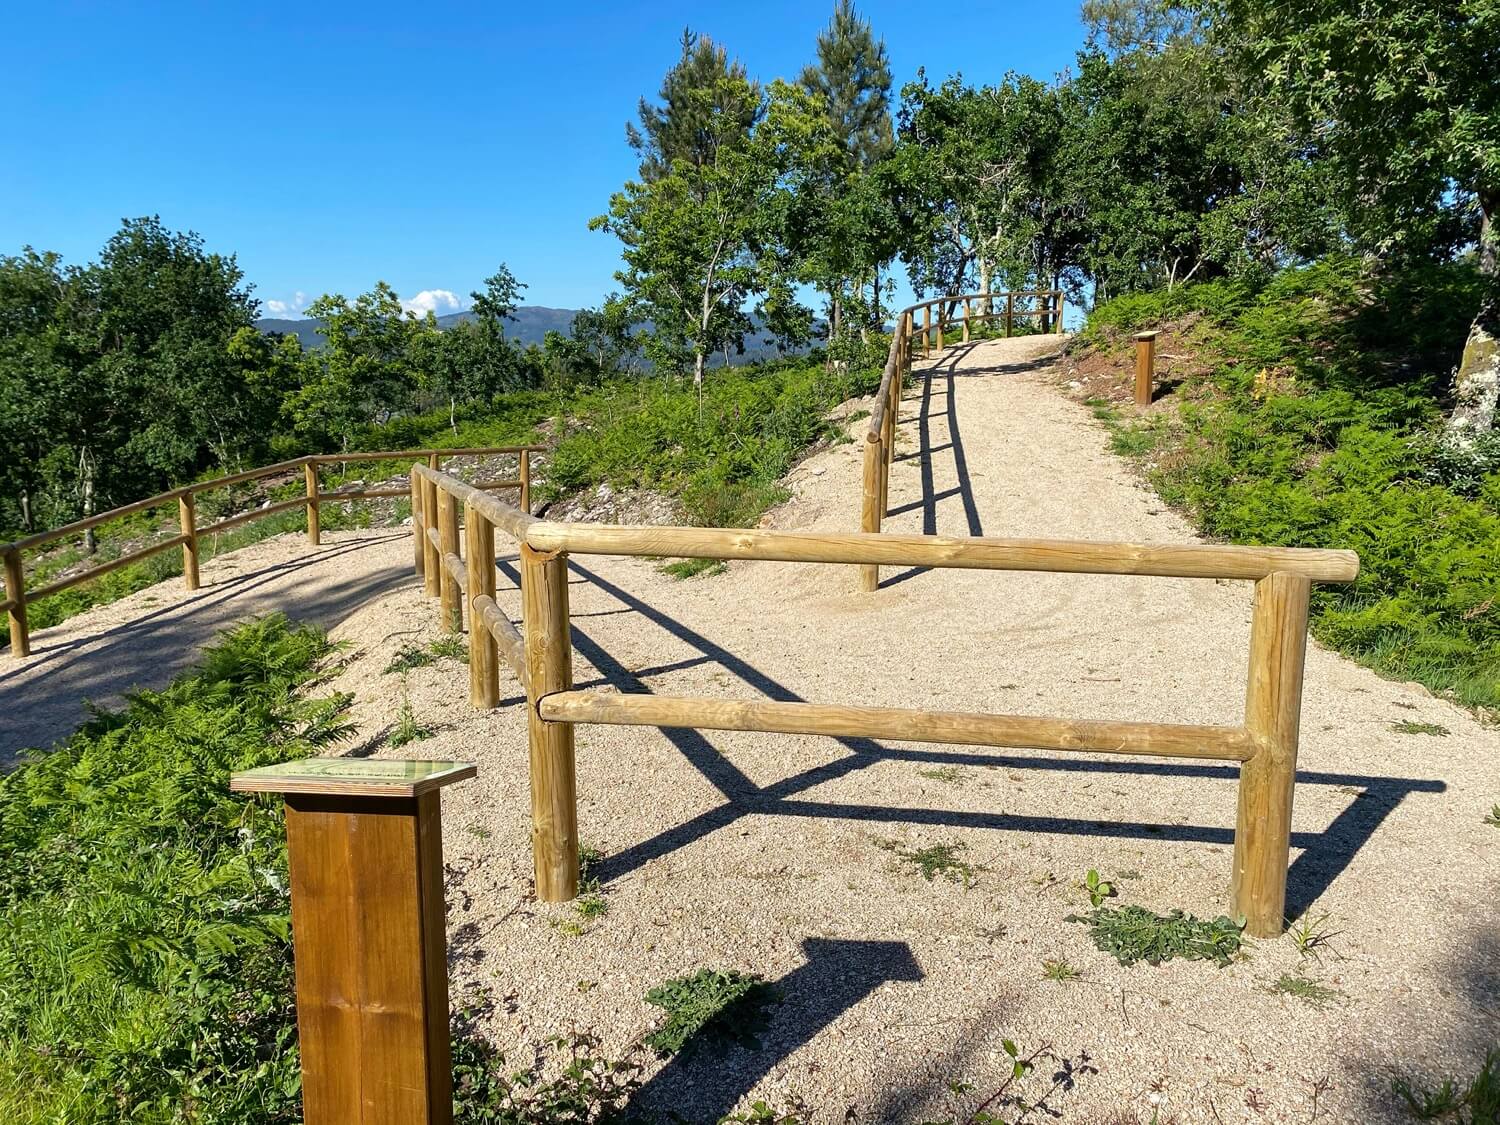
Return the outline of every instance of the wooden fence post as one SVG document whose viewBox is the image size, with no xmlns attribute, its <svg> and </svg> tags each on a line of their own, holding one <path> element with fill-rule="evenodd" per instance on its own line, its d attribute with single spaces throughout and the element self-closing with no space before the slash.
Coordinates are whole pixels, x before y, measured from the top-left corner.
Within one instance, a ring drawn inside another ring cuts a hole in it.
<svg viewBox="0 0 1500 1125">
<path fill-rule="evenodd" d="M 319 490 L 319 475 L 317 463 L 310 459 L 304 463 L 306 490 L 306 512 L 307 540 L 309 544 L 315 546 L 320 545 L 320 518 L 318 494 Z"/>
<path fill-rule="evenodd" d="M 1065 309 L 1065 299 L 1063 293 L 1059 290 L 1056 294 L 1056 321 L 1055 325 L 1056 333 L 1060 335 L 1065 331 L 1063 322 Z"/>
<path fill-rule="evenodd" d="M 1135 405 L 1142 407 L 1149 405 L 1152 399 L 1152 390 L 1154 375 L 1154 354 L 1157 331 L 1137 332 L 1134 337 L 1136 344 L 1134 384 L 1134 397 Z"/>
<path fill-rule="evenodd" d="M 464 514 L 470 628 L 469 632 L 470 696 L 471 704 L 482 709 L 492 709 L 498 705 L 499 693 L 497 644 L 489 629 L 474 610 L 475 600 L 482 596 L 494 597 L 496 585 L 494 526 L 466 500 Z"/>
<path fill-rule="evenodd" d="M 305 1125 L 452 1125 L 452 1091 L 440 787 L 474 776 L 476 767 L 466 763 L 334 758 L 304 760 L 233 774 L 229 784 L 234 791 L 282 793 L 285 802 L 303 1111 Z"/>
<path fill-rule="evenodd" d="M 425 525 L 423 539 L 424 561 L 424 592 L 431 597 L 440 597 L 442 563 L 437 545 L 433 541 L 431 531 L 438 526 L 439 512 L 439 493 L 436 483 L 428 477 L 423 477 L 423 505 Z"/>
<path fill-rule="evenodd" d="M 962 324 L 962 343 L 968 343 L 970 339 L 970 299 L 965 297 L 964 302 Z"/>
<path fill-rule="evenodd" d="M 459 535 L 457 501 L 451 493 L 444 489 L 439 491 L 438 502 L 439 557 L 438 562 L 439 576 L 440 610 L 443 627 L 447 632 L 462 633 L 463 615 L 459 589 L 447 564 L 447 556 L 459 554 Z"/>
<path fill-rule="evenodd" d="M 1256 582 L 1252 622 L 1245 726 L 1258 747 L 1256 754 L 1241 765 L 1231 893 L 1231 914 L 1245 919 L 1246 932 L 1255 937 L 1272 937 L 1283 933 L 1290 840 L 1290 826 L 1297 756 L 1310 589 L 1309 578 L 1275 571 Z"/>
<path fill-rule="evenodd" d="M 1012 334 L 1014 314 L 1014 294 L 1011 292 L 1007 292 L 1006 297 L 1005 320 L 1005 335 L 1008 339 Z"/>
<path fill-rule="evenodd" d="M 196 524 L 194 493 L 188 491 L 179 496 L 179 525 L 181 534 L 184 538 L 182 551 L 185 586 L 190 591 L 198 590 L 200 585 L 199 564 L 199 551 Z"/>
<path fill-rule="evenodd" d="M 923 330 L 922 334 L 923 348 L 923 358 L 929 358 L 931 353 L 931 305 L 923 305 Z"/>
<path fill-rule="evenodd" d="M 413 536 L 414 560 L 414 572 L 418 575 L 423 575 L 426 552 L 426 527 L 424 521 L 423 503 L 424 487 L 417 465 L 413 463 L 409 475 L 410 483 L 409 487 Z"/>
<path fill-rule="evenodd" d="M 29 635 L 25 599 L 24 572 L 21 551 L 11 550 L 3 553 L 5 597 L 10 604 L 7 612 L 11 654 L 13 658 L 24 658 L 30 654 Z"/>
<path fill-rule="evenodd" d="M 940 302 L 937 308 L 936 327 L 936 348 L 940 353 L 945 347 L 944 331 L 947 318 L 947 304 Z"/>
<path fill-rule="evenodd" d="M 441 470 L 440 456 L 436 453 L 431 453 L 428 458 L 428 466 L 432 471 L 437 472 Z"/>
<path fill-rule="evenodd" d="M 535 890 L 538 901 L 567 902 L 578 894 L 579 866 L 573 724 L 543 720 L 538 709 L 539 701 L 550 693 L 571 690 L 572 654 L 568 597 L 567 556 L 561 552 L 538 552 L 524 543 L 520 544 L 525 662 L 527 673 L 528 723 Z"/>
<path fill-rule="evenodd" d="M 882 515 L 879 480 L 880 461 L 883 456 L 882 443 L 878 437 L 872 438 L 867 435 L 863 459 L 863 483 L 861 531 L 869 533 L 879 533 Z M 874 592 L 878 587 L 879 566 L 874 564 L 861 564 L 860 569 L 860 588 L 862 592 Z"/>
<path fill-rule="evenodd" d="M 519 467 L 520 492 L 519 506 L 527 515 L 531 515 L 530 499 L 531 477 L 530 450 L 524 449 L 520 452 Z"/>
</svg>

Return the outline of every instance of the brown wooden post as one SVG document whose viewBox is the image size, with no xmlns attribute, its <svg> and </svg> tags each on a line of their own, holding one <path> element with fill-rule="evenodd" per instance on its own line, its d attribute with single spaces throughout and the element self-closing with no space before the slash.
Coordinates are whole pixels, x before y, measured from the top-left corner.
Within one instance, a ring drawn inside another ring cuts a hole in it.
<svg viewBox="0 0 1500 1125">
<path fill-rule="evenodd" d="M 423 501 L 424 485 L 415 462 L 411 468 L 409 476 L 409 486 L 413 535 L 414 561 L 414 570 L 417 575 L 424 575 L 426 551 L 426 526 L 424 522 Z"/>
<path fill-rule="evenodd" d="M 318 493 L 319 489 L 319 475 L 317 462 L 309 458 L 304 464 L 306 491 L 306 518 L 307 540 L 310 545 L 316 546 L 320 544 L 320 517 Z"/>
<path fill-rule="evenodd" d="M 465 763 L 331 758 L 305 760 L 234 774 L 229 783 L 234 791 L 282 793 L 285 803 L 304 1122 L 308 1125 L 451 1125 L 452 1087 L 440 798 L 439 788 L 476 775 L 475 766 Z"/>
<path fill-rule="evenodd" d="M 531 473 L 530 451 L 523 449 L 520 454 L 519 465 L 520 494 L 519 499 L 519 506 L 524 513 L 531 514 L 530 501 Z"/>
<path fill-rule="evenodd" d="M 892 389 L 887 396 L 886 407 L 882 420 L 880 448 L 881 454 L 878 464 L 879 484 L 878 509 L 883 520 L 888 511 L 888 492 L 890 457 L 894 442 L 895 418 L 896 384 L 893 372 Z"/>
<path fill-rule="evenodd" d="M 962 324 L 962 343 L 968 343 L 970 339 L 970 327 L 969 320 L 971 312 L 970 305 L 971 303 L 969 298 L 965 298 L 964 302 Z"/>
<path fill-rule="evenodd" d="M 922 335 L 923 343 L 923 357 L 926 358 L 930 357 L 931 351 L 931 305 L 923 305 L 923 331 Z"/>
<path fill-rule="evenodd" d="M 423 477 L 423 503 L 425 524 L 423 542 L 425 556 L 424 569 L 424 590 L 427 596 L 440 597 L 442 565 L 437 545 L 433 541 L 431 531 L 437 527 L 439 515 L 439 493 L 436 483 L 429 478 Z"/>
<path fill-rule="evenodd" d="M 528 721 L 535 890 L 540 902 L 564 902 L 577 897 L 579 868 L 573 724 L 543 721 L 537 708 L 540 700 L 551 693 L 571 690 L 572 652 L 568 598 L 567 555 L 561 552 L 538 552 L 524 543 L 520 546 L 525 660 L 527 675 Z"/>
<path fill-rule="evenodd" d="M 24 658 L 30 654 L 29 635 L 25 599 L 24 574 L 21 551 L 8 549 L 3 555 L 5 595 L 10 607 L 7 612 L 11 654 L 15 658 Z"/>
<path fill-rule="evenodd" d="M 1007 292 L 1006 297 L 1005 320 L 1005 336 L 1008 338 L 1012 335 L 1014 315 L 1014 294 L 1011 292 Z"/>
<path fill-rule="evenodd" d="M 1055 325 L 1056 333 L 1060 335 L 1065 333 L 1064 325 L 1065 299 L 1063 294 L 1060 290 L 1056 292 L 1056 321 Z"/>
<path fill-rule="evenodd" d="M 494 526 L 466 500 L 464 514 L 469 611 L 470 700 L 474 706 L 483 709 L 492 709 L 498 705 L 498 649 L 494 638 L 474 608 L 475 599 L 484 596 L 494 599 L 496 584 Z"/>
<path fill-rule="evenodd" d="M 448 632 L 462 632 L 463 616 L 459 589 L 447 564 L 447 556 L 459 554 L 459 534 L 457 500 L 448 490 L 442 488 L 438 495 L 438 524 L 440 551 L 438 562 L 440 586 L 440 610 L 443 627 Z"/>
<path fill-rule="evenodd" d="M 879 533 L 882 513 L 879 482 L 880 462 L 883 455 L 882 444 L 878 437 L 872 438 L 867 435 L 864 452 L 861 531 L 869 533 Z M 860 569 L 860 588 L 862 592 L 873 592 L 878 588 L 879 566 L 874 564 L 861 564 Z"/>
<path fill-rule="evenodd" d="M 199 551 L 196 524 L 194 493 L 188 491 L 179 496 L 179 522 L 180 532 L 184 539 L 182 546 L 184 577 L 186 588 L 191 591 L 199 589 L 200 584 L 199 565 Z"/>
<path fill-rule="evenodd" d="M 1154 358 L 1156 331 L 1147 331 L 1134 334 L 1136 344 L 1134 385 L 1134 401 L 1139 408 L 1149 405 L 1152 399 L 1152 390 L 1154 375 Z"/>
<path fill-rule="evenodd" d="M 945 302 L 940 302 L 937 308 L 936 327 L 936 348 L 940 353 L 945 347 L 944 333 L 947 317 L 947 306 Z"/>
<path fill-rule="evenodd" d="M 1275 571 L 1255 583 L 1245 726 L 1258 751 L 1241 766 L 1231 894 L 1231 914 L 1245 919 L 1246 932 L 1255 937 L 1273 937 L 1283 932 L 1290 842 L 1290 828 L 1298 745 L 1310 586 L 1309 578 Z"/>
<path fill-rule="evenodd" d="M 436 453 L 431 453 L 428 459 L 428 466 L 432 471 L 436 472 L 441 470 L 440 456 Z"/>
</svg>

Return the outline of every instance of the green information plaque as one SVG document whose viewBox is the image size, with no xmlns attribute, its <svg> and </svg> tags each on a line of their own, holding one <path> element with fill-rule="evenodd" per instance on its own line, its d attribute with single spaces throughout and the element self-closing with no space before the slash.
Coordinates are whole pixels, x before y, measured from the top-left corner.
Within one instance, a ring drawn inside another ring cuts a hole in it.
<svg viewBox="0 0 1500 1125">
<path fill-rule="evenodd" d="M 475 764 L 450 761 L 394 760 L 347 758 L 308 758 L 235 773 L 230 780 L 230 789 L 241 792 L 310 793 L 381 797 L 415 797 L 443 786 L 475 776 L 477 771 Z"/>
</svg>

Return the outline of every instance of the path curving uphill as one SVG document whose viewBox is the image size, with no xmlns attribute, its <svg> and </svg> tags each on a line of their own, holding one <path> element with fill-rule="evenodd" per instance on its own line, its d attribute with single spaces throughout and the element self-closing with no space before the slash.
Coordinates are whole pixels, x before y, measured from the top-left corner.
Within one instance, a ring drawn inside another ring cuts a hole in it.
<svg viewBox="0 0 1500 1125">
<path fill-rule="evenodd" d="M 502 671 L 502 708 L 471 711 L 464 668 L 450 661 L 387 675 L 397 649 L 438 637 L 436 610 L 411 578 L 409 538 L 380 532 L 339 534 L 317 552 L 288 536 L 210 563 L 197 596 L 164 585 L 36 634 L 36 658 L 0 673 L 0 714 L 19 717 L 20 739 L 6 722 L 1 749 L 62 734 L 78 717 L 78 697 L 166 679 L 218 626 L 270 608 L 328 623 L 353 654 L 334 686 L 356 692 L 357 754 L 469 758 L 480 777 L 444 794 L 454 996 L 485 984 L 509 999 L 489 1018 L 507 1053 L 574 1025 L 600 1033 L 608 1052 L 623 1052 L 660 1014 L 640 999 L 656 983 L 709 966 L 760 972 L 784 992 L 756 1051 L 744 1048 L 656 1069 L 635 1104 L 709 1120 L 751 1100 L 807 1102 L 818 1120 L 921 1121 L 954 1115 L 950 1081 L 993 1089 L 1008 1066 L 1002 1039 L 1070 1060 L 1076 1082 L 1049 1102 L 1069 1120 L 1399 1121 L 1390 1075 L 1471 1070 L 1490 1041 L 1500 1003 L 1499 832 L 1482 821 L 1500 791 L 1495 733 L 1418 687 L 1387 682 L 1313 645 L 1308 657 L 1289 893 L 1292 908 L 1338 935 L 1314 960 L 1287 938 L 1251 943 L 1249 958 L 1220 970 L 1198 961 L 1122 969 L 1067 917 L 1088 907 L 1076 885 L 1091 868 L 1116 881 L 1122 902 L 1213 917 L 1226 905 L 1237 771 L 1231 766 L 726 732 L 582 726 L 577 733 L 581 835 L 606 854 L 597 868 L 609 914 L 581 925 L 573 908 L 531 901 L 525 719 L 515 682 Z M 1248 656 L 1249 583 L 887 568 L 875 594 L 855 593 L 854 567 L 734 562 L 723 575 L 678 581 L 643 559 L 577 558 L 571 570 L 576 684 L 624 691 L 1200 723 L 1238 723 Z M 887 531 L 1181 542 L 1193 533 L 1110 453 L 1103 428 L 1056 391 L 1048 365 L 1057 339 L 1032 336 L 947 349 L 902 401 Z M 776 526 L 849 530 L 859 509 L 861 443 L 857 439 L 809 457 L 787 479 L 794 497 L 771 517 Z M 969 878 L 928 881 L 898 857 L 950 844 Z M 395 751 L 383 741 L 403 698 L 434 737 Z M 1322 1008 L 1274 990 L 1285 975 L 1335 990 Z M 501 539 L 500 607 L 519 616 L 514 564 Z M 1063 960 L 1083 972 L 1075 983 L 1043 982 L 1043 962 Z"/>
</svg>

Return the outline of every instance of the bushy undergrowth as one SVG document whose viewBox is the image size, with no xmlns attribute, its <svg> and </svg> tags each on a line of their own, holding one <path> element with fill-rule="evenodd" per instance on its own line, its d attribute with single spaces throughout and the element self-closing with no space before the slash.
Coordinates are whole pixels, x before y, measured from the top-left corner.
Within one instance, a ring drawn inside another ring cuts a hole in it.
<svg viewBox="0 0 1500 1125">
<path fill-rule="evenodd" d="M 300 1117 L 282 817 L 275 804 L 230 796 L 229 772 L 311 753 L 341 733 L 347 697 L 306 698 L 330 645 L 320 633 L 271 617 L 236 629 L 207 652 L 201 667 L 160 692 L 138 692 L 119 712 L 101 712 L 64 744 L 0 780 L 0 910 L 7 921 L 0 942 L 0 1109 L 10 1122 L 293 1122 Z"/>
<path fill-rule="evenodd" d="M 1440 428 L 1444 399 L 1478 292 L 1474 272 L 1461 266 L 1433 267 L 1378 279 L 1367 278 L 1354 262 L 1336 260 L 1284 272 L 1263 286 L 1225 281 L 1179 287 L 1171 292 L 1129 296 L 1104 304 L 1092 315 L 1083 340 L 1095 347 L 1119 346 L 1123 332 L 1174 322 L 1185 330 L 1199 359 L 1211 362 L 1212 372 L 1180 389 L 1183 406 L 1172 420 L 1132 425 L 1116 420 L 1122 450 L 1150 458 L 1154 482 L 1166 500 L 1188 511 L 1206 533 L 1232 542 L 1354 549 L 1361 555 L 1361 575 L 1354 585 L 1316 587 L 1314 629 L 1319 639 L 1393 677 L 1415 680 L 1468 704 L 1500 708 L 1500 438 L 1463 452 L 1443 442 Z"/>
</svg>

